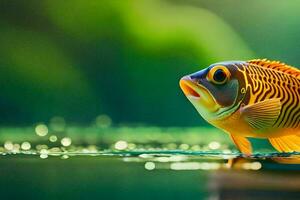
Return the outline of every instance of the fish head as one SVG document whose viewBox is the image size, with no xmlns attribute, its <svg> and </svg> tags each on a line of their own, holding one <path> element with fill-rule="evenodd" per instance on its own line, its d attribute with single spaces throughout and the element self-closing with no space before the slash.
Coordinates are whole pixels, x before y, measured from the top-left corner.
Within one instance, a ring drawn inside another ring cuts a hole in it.
<svg viewBox="0 0 300 200">
<path fill-rule="evenodd" d="M 180 81 L 180 86 L 183 92 L 187 98 L 193 105 L 202 117 L 208 121 L 224 119 L 236 111 L 239 107 L 243 98 L 244 98 L 246 93 L 244 76 L 238 69 L 237 65 L 244 61 L 228 61 L 230 62 L 225 62 L 213 64 L 206 68 L 202 70 L 192 74 L 183 77 Z"/>
</svg>

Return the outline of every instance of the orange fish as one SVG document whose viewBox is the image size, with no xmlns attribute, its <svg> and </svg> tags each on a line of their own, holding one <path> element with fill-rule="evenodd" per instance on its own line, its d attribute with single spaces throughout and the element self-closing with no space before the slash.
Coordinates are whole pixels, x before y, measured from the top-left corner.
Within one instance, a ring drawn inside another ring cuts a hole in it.
<svg viewBox="0 0 300 200">
<path fill-rule="evenodd" d="M 206 121 L 229 134 L 231 138 L 239 150 L 243 153 L 248 154 L 252 154 L 252 147 L 248 138 L 261 138 L 268 139 L 272 146 L 280 152 L 287 152 L 300 151 L 300 70 L 277 61 L 261 60 L 260 59 L 247 61 L 230 61 L 213 64 L 207 68 L 193 74 L 185 76 L 180 80 L 180 86 L 186 96 L 200 114 Z"/>
</svg>

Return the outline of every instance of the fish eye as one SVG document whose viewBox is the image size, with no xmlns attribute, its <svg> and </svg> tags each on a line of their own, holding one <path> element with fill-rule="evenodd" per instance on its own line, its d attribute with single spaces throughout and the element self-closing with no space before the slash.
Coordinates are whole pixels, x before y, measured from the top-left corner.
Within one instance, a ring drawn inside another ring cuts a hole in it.
<svg viewBox="0 0 300 200">
<path fill-rule="evenodd" d="M 213 76 L 213 80 L 216 82 L 223 82 L 227 77 L 224 71 L 220 69 L 219 69 L 217 70 L 216 70 Z"/>
<path fill-rule="evenodd" d="M 211 82 L 215 84 L 222 85 L 220 84 L 225 84 L 228 80 L 230 76 L 230 73 L 228 69 L 224 66 L 213 66 L 215 67 L 211 68 L 207 76 L 207 79 Z"/>
</svg>

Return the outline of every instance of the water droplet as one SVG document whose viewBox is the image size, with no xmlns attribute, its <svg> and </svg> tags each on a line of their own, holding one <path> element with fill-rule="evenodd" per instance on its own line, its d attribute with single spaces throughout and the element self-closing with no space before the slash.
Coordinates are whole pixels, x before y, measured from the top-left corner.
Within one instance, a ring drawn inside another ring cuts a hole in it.
<svg viewBox="0 0 300 200">
<path fill-rule="evenodd" d="M 32 145 L 28 142 L 23 142 L 21 145 L 21 149 L 26 150 L 30 150 L 31 146 Z"/>
<path fill-rule="evenodd" d="M 115 143 L 115 149 L 119 150 L 123 150 L 127 148 L 128 147 L 128 143 L 125 141 L 119 141 Z"/>
<path fill-rule="evenodd" d="M 40 158 L 44 159 L 48 158 L 48 154 L 40 154 Z"/>
<path fill-rule="evenodd" d="M 4 148 L 9 151 L 12 151 L 14 147 L 13 143 L 10 141 L 6 141 L 4 144 Z"/>
<path fill-rule="evenodd" d="M 48 154 L 48 150 L 46 149 L 41 149 L 40 152 L 40 154 Z"/>
<path fill-rule="evenodd" d="M 144 167 L 146 168 L 144 169 L 150 170 L 154 170 L 155 168 L 156 167 L 154 162 L 146 162 Z"/>
<path fill-rule="evenodd" d="M 66 137 L 62 138 L 61 143 L 61 144 L 66 147 L 71 145 L 72 141 L 71 142 L 71 138 Z"/>
<path fill-rule="evenodd" d="M 183 150 L 188 150 L 189 149 L 189 145 L 187 144 L 182 144 L 178 147 Z"/>
<path fill-rule="evenodd" d="M 213 150 L 219 149 L 221 145 L 220 144 L 219 142 L 213 141 L 209 143 L 208 147 Z"/>
<path fill-rule="evenodd" d="M 48 133 L 48 127 L 44 124 L 39 124 L 35 127 L 35 131 L 37 135 L 42 137 L 47 135 Z"/>
<path fill-rule="evenodd" d="M 68 155 L 64 155 L 60 158 L 63 159 L 68 159 L 70 157 Z"/>
<path fill-rule="evenodd" d="M 49 137 L 49 141 L 52 142 L 56 142 L 58 138 L 57 137 L 56 135 L 52 135 Z"/>
</svg>

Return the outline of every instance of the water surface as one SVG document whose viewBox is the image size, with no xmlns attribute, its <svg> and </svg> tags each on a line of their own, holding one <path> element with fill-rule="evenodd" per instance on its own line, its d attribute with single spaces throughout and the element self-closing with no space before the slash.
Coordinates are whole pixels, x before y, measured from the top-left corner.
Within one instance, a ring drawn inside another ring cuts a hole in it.
<svg viewBox="0 0 300 200">
<path fill-rule="evenodd" d="M 3 199 L 99 199 L 300 199 L 300 166 L 298 161 L 299 153 L 281 154 L 264 147 L 249 157 L 243 155 L 237 152 L 225 135 L 210 129 L 181 129 L 175 128 L 169 129 L 149 128 L 114 128 L 106 129 L 73 127 L 61 132 L 56 132 L 49 129 L 47 133 L 39 135 L 34 128 L 4 129 L 0 131 L 3 145 L 0 149 L 0 191 Z"/>
</svg>

